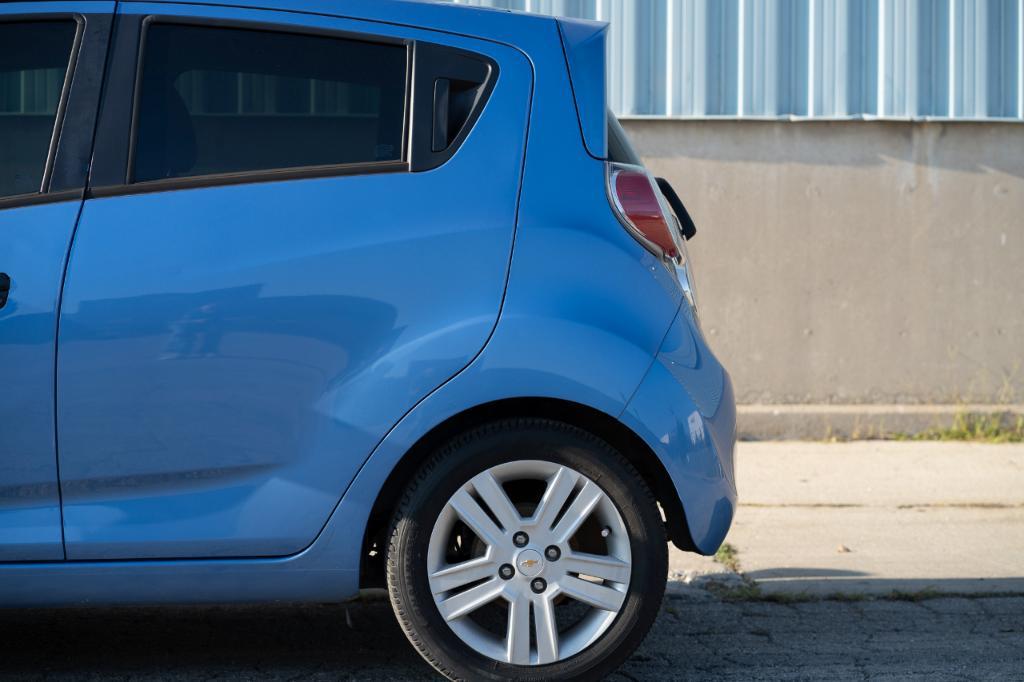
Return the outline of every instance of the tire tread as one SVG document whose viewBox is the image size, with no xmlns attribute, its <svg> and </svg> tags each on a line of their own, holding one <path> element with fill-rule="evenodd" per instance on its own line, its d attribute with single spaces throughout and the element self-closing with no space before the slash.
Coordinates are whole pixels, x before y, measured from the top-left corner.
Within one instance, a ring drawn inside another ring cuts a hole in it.
<svg viewBox="0 0 1024 682">
<path fill-rule="evenodd" d="M 418 634 L 410 612 L 419 608 L 415 592 L 404 582 L 404 576 L 409 575 L 412 568 L 401 564 L 408 560 L 409 553 L 403 551 L 404 529 L 422 487 L 431 483 L 436 471 L 465 447 L 477 441 L 503 433 L 511 433 L 527 430 L 539 430 L 568 435 L 582 440 L 615 461 L 628 475 L 641 492 L 644 499 L 637 501 L 658 510 L 654 495 L 638 471 L 628 459 L 601 438 L 579 427 L 552 419 L 522 417 L 504 419 L 487 423 L 456 436 L 429 456 L 407 484 L 399 498 L 389 529 L 386 556 L 386 571 L 388 594 L 396 617 L 407 638 L 424 660 L 448 679 L 461 682 L 467 680 L 428 646 Z M 643 642 L 655 620 L 651 618 L 630 632 L 630 641 Z M 668 547 L 664 525 L 659 523 L 656 528 L 645 528 L 644 532 L 657 534 L 650 540 Z M 605 661 L 614 664 L 600 666 L 608 669 L 588 671 L 588 675 L 605 676 L 619 665 L 618 661 Z M 525 679 L 540 679 L 534 675 Z M 660 593 L 657 602 L 662 602 Z"/>
</svg>

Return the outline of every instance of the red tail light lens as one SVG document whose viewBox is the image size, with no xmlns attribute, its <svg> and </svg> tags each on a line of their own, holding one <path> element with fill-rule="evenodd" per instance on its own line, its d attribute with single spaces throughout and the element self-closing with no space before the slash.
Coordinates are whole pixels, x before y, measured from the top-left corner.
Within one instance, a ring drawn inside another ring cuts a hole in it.
<svg viewBox="0 0 1024 682">
<path fill-rule="evenodd" d="M 679 258 L 681 250 L 673 219 L 669 217 L 668 211 L 653 178 L 643 168 L 609 163 L 609 193 L 613 204 L 623 224 L 640 240 L 642 244 L 658 256 L 673 259 Z"/>
</svg>

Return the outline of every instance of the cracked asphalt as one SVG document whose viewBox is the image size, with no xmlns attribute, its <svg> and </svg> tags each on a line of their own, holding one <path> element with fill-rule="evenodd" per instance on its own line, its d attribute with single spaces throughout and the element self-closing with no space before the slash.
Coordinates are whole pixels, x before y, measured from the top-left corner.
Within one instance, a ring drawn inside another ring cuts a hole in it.
<svg viewBox="0 0 1024 682">
<path fill-rule="evenodd" d="M 847 679 L 1011 680 L 1024 678 L 1024 596 L 941 597 L 916 602 L 875 599 L 860 601 L 813 601 L 789 604 L 763 601 L 725 602 L 700 588 L 673 582 L 653 631 L 642 646 L 612 679 L 654 680 Z M 347 605 L 0 611 L 0 676 L 5 680 L 146 680 L 400 680 L 437 679 L 406 642 L 385 600 L 376 598 Z"/>
</svg>

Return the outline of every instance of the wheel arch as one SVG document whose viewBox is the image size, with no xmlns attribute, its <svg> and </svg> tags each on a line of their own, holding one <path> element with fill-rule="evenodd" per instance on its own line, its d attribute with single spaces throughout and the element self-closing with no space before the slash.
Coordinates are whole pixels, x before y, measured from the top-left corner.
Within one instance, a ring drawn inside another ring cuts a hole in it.
<svg viewBox="0 0 1024 682">
<path fill-rule="evenodd" d="M 360 587 L 379 587 L 383 585 L 384 567 L 384 548 L 389 522 L 403 490 L 430 453 L 457 435 L 489 422 L 509 418 L 543 418 L 557 420 L 584 430 L 604 440 L 630 460 L 652 491 L 661 509 L 669 539 L 680 549 L 690 551 L 695 549 L 681 500 L 664 465 L 652 449 L 631 429 L 613 416 L 587 405 L 562 399 L 537 397 L 522 397 L 502 399 L 472 407 L 442 421 L 419 438 L 406 452 L 392 470 L 379 490 L 366 524 L 361 550 Z"/>
</svg>

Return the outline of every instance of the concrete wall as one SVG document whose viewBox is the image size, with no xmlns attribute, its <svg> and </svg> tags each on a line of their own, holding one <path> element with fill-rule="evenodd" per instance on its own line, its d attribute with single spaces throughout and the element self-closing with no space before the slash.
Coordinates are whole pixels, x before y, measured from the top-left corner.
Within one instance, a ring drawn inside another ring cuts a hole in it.
<svg viewBox="0 0 1024 682">
<path fill-rule="evenodd" d="M 769 122 L 634 120 L 623 124 L 653 172 L 670 178 L 700 229 L 690 246 L 704 328 L 712 344 L 732 374 L 740 403 L 1024 403 L 1024 125 L 991 123 Z"/>
</svg>

